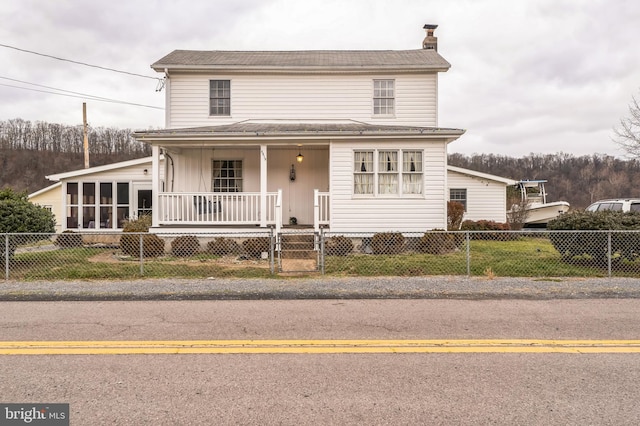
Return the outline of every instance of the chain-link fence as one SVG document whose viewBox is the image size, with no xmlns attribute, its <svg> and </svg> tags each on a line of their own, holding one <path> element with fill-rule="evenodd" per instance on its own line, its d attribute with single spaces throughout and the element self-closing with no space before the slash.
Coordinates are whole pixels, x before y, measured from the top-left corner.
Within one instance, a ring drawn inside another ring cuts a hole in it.
<svg viewBox="0 0 640 426">
<path fill-rule="evenodd" d="M 640 231 L 487 231 L 431 232 L 410 234 L 394 232 L 337 234 L 322 230 L 318 233 L 304 229 L 287 230 L 279 235 L 269 229 L 263 232 L 222 234 L 218 233 L 178 234 L 126 233 L 0 234 L 0 263 L 6 280 L 99 279 L 127 279 L 143 277 L 190 277 L 197 278 L 220 277 L 270 278 L 289 273 L 314 273 L 338 276 L 402 276 L 435 275 L 556 277 L 640 277 Z"/>
</svg>

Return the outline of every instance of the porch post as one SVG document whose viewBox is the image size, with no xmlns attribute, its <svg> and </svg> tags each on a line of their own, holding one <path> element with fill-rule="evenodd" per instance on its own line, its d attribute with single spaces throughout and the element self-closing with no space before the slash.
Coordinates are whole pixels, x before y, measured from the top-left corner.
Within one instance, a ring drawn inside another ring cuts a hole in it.
<svg viewBox="0 0 640 426">
<path fill-rule="evenodd" d="M 267 227 L 267 160 L 267 145 L 260 145 L 260 213 L 260 227 Z"/>
<path fill-rule="evenodd" d="M 159 203 L 160 177 L 160 147 L 156 145 L 152 145 L 152 215 L 152 227 L 156 227 L 159 226 L 159 213 L 160 207 Z"/>
</svg>

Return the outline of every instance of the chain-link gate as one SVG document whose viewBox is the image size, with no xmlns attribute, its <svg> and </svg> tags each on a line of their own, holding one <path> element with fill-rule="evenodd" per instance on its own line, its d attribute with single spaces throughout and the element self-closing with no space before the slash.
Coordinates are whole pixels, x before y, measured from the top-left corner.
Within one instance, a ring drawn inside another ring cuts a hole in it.
<svg viewBox="0 0 640 426">
<path fill-rule="evenodd" d="M 277 252 L 279 272 L 284 273 L 310 273 L 319 271 L 319 264 L 320 250 L 318 245 L 319 235 L 312 230 L 304 229 L 287 229 L 277 235 Z"/>
</svg>

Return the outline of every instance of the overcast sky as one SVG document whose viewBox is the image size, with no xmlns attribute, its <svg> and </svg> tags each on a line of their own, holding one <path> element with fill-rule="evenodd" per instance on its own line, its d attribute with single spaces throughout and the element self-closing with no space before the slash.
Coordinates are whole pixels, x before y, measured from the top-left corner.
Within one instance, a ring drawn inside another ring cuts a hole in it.
<svg viewBox="0 0 640 426">
<path fill-rule="evenodd" d="M 608 154 L 624 155 L 612 140 L 613 128 L 626 113 L 632 95 L 640 95 L 640 3 L 636 0 L 292 0 L 217 0 L 197 1 L 175 0 L 112 0 L 108 2 L 72 0 L 3 0 L 0 6 L 0 44 L 63 58 L 151 77 L 160 77 L 149 65 L 175 49 L 220 50 L 421 49 L 425 23 L 438 24 L 439 53 L 453 65 L 439 80 L 439 126 L 467 129 L 466 134 L 450 145 L 449 152 L 502 154 L 519 157 L 532 153 Z M 53 88 L 157 108 L 87 100 L 88 120 L 92 126 L 144 129 L 164 126 L 164 91 L 157 93 L 155 80 L 70 63 L 0 46 L 0 121 L 14 118 L 81 125 L 83 99 L 43 93 Z"/>
</svg>

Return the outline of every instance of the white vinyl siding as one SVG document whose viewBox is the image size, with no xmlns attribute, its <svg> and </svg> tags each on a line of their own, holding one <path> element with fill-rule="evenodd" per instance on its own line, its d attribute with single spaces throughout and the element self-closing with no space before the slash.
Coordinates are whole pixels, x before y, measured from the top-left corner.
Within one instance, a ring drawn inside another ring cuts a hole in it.
<svg viewBox="0 0 640 426">
<path fill-rule="evenodd" d="M 168 128 L 180 128 L 227 124 L 245 120 L 319 120 L 355 120 L 375 124 L 389 124 L 391 120 L 396 125 L 437 126 L 437 75 L 433 74 L 413 74 L 389 76 L 353 75 L 228 75 L 171 74 L 171 93 L 168 107 L 169 113 Z M 386 116 L 376 117 L 373 113 L 372 78 L 393 78 L 395 82 L 395 115 L 391 118 Z M 209 80 L 231 80 L 231 94 L 232 110 L 230 116 L 209 116 Z"/>
<path fill-rule="evenodd" d="M 446 196 L 445 192 L 446 182 L 446 142 L 439 140 L 408 141 L 404 140 L 392 140 L 384 142 L 373 140 L 365 140 L 356 142 L 351 141 L 347 142 L 333 141 L 330 148 L 331 223 L 330 228 L 332 232 L 382 232 L 392 230 L 402 232 L 423 232 L 429 229 L 446 228 Z M 358 196 L 354 194 L 354 171 L 355 163 L 354 152 L 373 151 L 377 152 L 381 151 L 412 152 L 418 151 L 423 153 L 423 194 L 410 197 L 386 197 Z"/>
<path fill-rule="evenodd" d="M 476 177 L 456 172 L 448 171 L 448 180 L 449 196 L 451 191 L 455 190 L 466 189 L 466 206 L 464 220 L 490 220 L 503 223 L 506 222 L 506 184 L 501 182 Z"/>
</svg>

